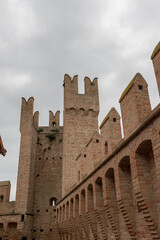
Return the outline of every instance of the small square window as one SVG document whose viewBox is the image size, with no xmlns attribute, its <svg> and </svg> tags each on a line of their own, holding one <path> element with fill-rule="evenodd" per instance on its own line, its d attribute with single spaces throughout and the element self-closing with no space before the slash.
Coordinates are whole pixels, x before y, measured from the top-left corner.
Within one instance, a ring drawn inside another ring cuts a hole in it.
<svg viewBox="0 0 160 240">
<path fill-rule="evenodd" d="M 84 154 L 84 158 L 86 158 L 86 154 Z"/>
<path fill-rule="evenodd" d="M 143 86 L 142 85 L 138 85 L 139 90 L 143 90 Z"/>
</svg>

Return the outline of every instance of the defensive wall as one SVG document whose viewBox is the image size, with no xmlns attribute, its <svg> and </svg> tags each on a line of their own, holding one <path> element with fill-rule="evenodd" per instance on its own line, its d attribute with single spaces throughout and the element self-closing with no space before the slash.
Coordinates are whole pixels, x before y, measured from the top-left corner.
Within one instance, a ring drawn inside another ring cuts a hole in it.
<svg viewBox="0 0 160 240">
<path fill-rule="evenodd" d="M 64 196 L 57 206 L 57 225 L 61 239 L 134 239 L 160 239 L 160 193 L 159 189 L 160 179 L 160 104 L 152 111 L 148 91 L 148 86 L 141 74 L 137 73 L 122 94 L 119 101 L 121 109 L 124 134 L 124 139 L 121 135 L 120 117 L 116 110 L 112 108 L 102 122 L 100 126 L 100 132 L 94 131 L 75 159 L 76 171 L 76 183 L 72 184 L 72 189 Z M 159 90 L 160 76 L 159 78 L 160 68 L 160 44 L 158 44 L 153 53 L 152 58 Z"/>
<path fill-rule="evenodd" d="M 84 80 L 85 88 L 85 94 L 78 94 L 78 76 L 72 78 L 66 74 L 64 78 L 64 100 L 63 127 L 59 123 L 59 110 L 54 114 L 50 110 L 48 126 L 39 126 L 39 112 L 34 112 L 34 97 L 27 99 L 22 98 L 20 126 L 21 137 L 16 195 L 16 201 L 10 202 L 10 181 L 0 182 L 0 240 L 72 240 L 121 239 L 125 240 L 160 239 L 160 118 L 160 104 L 152 110 L 148 90 L 148 86 L 141 74 L 137 73 L 122 94 L 119 101 L 120 103 L 124 137 L 122 139 L 122 131 L 120 123 L 120 116 L 115 108 L 111 108 L 98 129 L 99 100 L 98 91 L 98 81 L 96 77 L 92 82 L 87 76 Z M 160 42 L 153 51 L 152 58 L 159 93 L 160 95 Z"/>
</svg>

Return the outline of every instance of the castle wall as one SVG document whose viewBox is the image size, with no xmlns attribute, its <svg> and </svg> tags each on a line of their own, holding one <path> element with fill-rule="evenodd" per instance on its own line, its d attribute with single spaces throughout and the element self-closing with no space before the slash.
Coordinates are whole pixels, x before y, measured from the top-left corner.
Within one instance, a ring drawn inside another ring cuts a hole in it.
<svg viewBox="0 0 160 240">
<path fill-rule="evenodd" d="M 159 171 L 160 149 L 159 129 L 160 115 L 160 105 L 158 105 L 151 114 L 149 114 L 143 123 L 127 138 L 122 141 L 106 159 L 102 162 L 84 179 L 78 184 L 72 190 L 67 196 L 58 203 L 57 209 L 58 227 L 61 237 L 74 237 L 83 236 L 83 239 L 129 239 L 160 239 L 160 225 L 159 202 L 160 198 L 159 187 Z M 66 211 L 67 205 L 70 212 L 68 215 Z M 83 212 L 82 209 L 82 203 L 83 205 Z M 79 199 L 78 203 L 76 199 Z"/>
<path fill-rule="evenodd" d="M 38 240 L 89 239 L 123 239 L 127 240 L 160 239 L 160 193 L 159 189 L 160 177 L 160 103 L 155 109 L 151 110 L 147 84 L 143 77 L 138 72 L 123 92 L 120 99 L 124 136 L 123 140 L 121 135 L 120 116 L 113 107 L 109 112 L 100 125 L 100 135 L 98 131 L 98 116 L 99 110 L 98 85 L 96 77 L 92 82 L 86 76 L 84 80 L 85 88 L 85 94 L 78 94 L 78 79 L 76 75 L 72 80 L 67 74 L 64 80 L 64 127 L 59 126 L 59 110 L 55 114 L 49 111 L 49 126 L 39 127 L 39 112 L 33 113 L 33 97 L 28 100 L 22 99 L 21 118 L 20 125 L 21 139 L 17 185 L 16 202 L 9 202 L 10 190 L 10 181 L 0 182 L 0 239 L 7 240 Z M 159 91 L 160 91 L 159 68 L 160 49 L 158 44 L 153 53 L 152 58 Z"/>
</svg>

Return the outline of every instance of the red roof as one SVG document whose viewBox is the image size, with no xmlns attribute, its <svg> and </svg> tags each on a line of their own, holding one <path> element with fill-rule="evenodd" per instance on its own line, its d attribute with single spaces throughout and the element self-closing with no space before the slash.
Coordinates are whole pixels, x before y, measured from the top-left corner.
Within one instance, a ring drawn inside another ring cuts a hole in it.
<svg viewBox="0 0 160 240">
<path fill-rule="evenodd" d="M 6 150 L 3 146 L 3 143 L 0 135 L 0 155 L 1 153 L 4 157 L 5 156 L 7 151 Z"/>
</svg>

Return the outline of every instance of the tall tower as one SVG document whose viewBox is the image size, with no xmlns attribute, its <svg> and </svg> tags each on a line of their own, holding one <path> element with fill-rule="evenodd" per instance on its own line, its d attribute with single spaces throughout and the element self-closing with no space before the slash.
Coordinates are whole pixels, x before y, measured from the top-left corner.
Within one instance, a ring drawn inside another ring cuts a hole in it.
<svg viewBox="0 0 160 240">
<path fill-rule="evenodd" d="M 76 182 L 76 158 L 78 154 L 86 143 L 91 134 L 95 131 L 98 131 L 98 125 L 99 103 L 98 88 L 97 77 L 92 81 L 86 76 L 84 80 L 85 90 L 85 94 L 78 94 L 78 76 L 74 76 L 72 80 L 67 74 L 64 77 L 64 130 L 63 134 L 64 138 L 63 145 L 63 177 L 62 181 L 63 181 L 62 193 L 63 197 L 72 187 Z"/>
<path fill-rule="evenodd" d="M 34 192 L 34 179 L 36 159 L 36 150 L 37 132 L 33 126 L 33 107 L 34 101 L 33 97 L 30 97 L 27 102 L 23 97 L 22 99 L 21 114 L 20 127 L 21 137 L 20 150 L 19 161 L 18 176 L 17 183 L 16 202 L 16 206 L 15 210 L 17 214 L 18 213 L 22 214 L 22 223 L 24 223 L 25 228 L 23 233 L 27 233 L 31 227 L 33 219 L 33 214 Z"/>
</svg>

